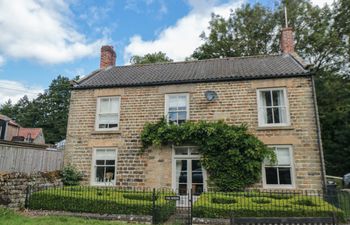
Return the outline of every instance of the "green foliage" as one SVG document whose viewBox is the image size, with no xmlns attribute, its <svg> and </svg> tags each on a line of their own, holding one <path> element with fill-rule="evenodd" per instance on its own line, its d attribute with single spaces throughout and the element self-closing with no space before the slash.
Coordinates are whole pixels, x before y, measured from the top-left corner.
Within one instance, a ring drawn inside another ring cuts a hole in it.
<svg viewBox="0 0 350 225">
<path fill-rule="evenodd" d="M 22 97 L 16 104 L 13 104 L 9 101 L 0 106 L 0 113 L 12 118 L 23 127 L 38 127 L 43 128 L 44 135 L 46 143 L 54 144 L 54 143 L 65 139 L 66 135 L 70 95 L 70 81 L 67 77 L 59 76 L 52 81 L 48 89 L 43 94 L 39 94 L 37 98 L 29 100 L 27 96 Z"/>
<path fill-rule="evenodd" d="M 243 193 L 213 193 L 209 192 L 201 195 L 198 200 L 194 203 L 193 210 L 193 217 L 216 218 L 230 218 L 233 212 L 235 217 L 331 217 L 333 212 L 335 212 L 338 218 L 343 221 L 344 219 L 344 212 L 338 209 L 317 196 L 304 196 L 296 194 L 287 199 L 273 196 L 276 194 L 268 193 L 256 193 L 253 195 L 261 197 L 248 197 Z M 228 198 L 234 199 L 235 203 L 229 204 L 224 201 L 217 201 L 217 199 L 230 199 Z M 275 195 L 280 196 L 280 193 Z"/>
<path fill-rule="evenodd" d="M 79 183 L 82 179 L 83 178 L 83 174 L 74 167 L 70 165 L 64 167 L 61 173 L 62 181 L 64 185 L 71 186 L 79 185 Z"/>
<path fill-rule="evenodd" d="M 327 6 L 321 7 L 315 6 L 308 0 L 283 0 L 275 6 L 273 11 L 268 7 L 258 4 L 251 5 L 247 4 L 233 11 L 228 19 L 218 15 L 213 15 L 209 25 L 209 32 L 202 35 L 204 43 L 193 52 L 192 58 L 199 59 L 279 53 L 280 31 L 285 25 L 284 12 L 285 4 L 288 12 L 288 25 L 294 29 L 296 52 L 307 62 L 314 64 L 313 71 L 316 76 L 316 90 L 321 124 L 322 138 L 324 148 L 327 174 L 341 176 L 350 171 L 350 133 L 349 123 L 350 113 L 350 87 L 349 83 L 350 71 L 350 4 L 348 0 L 336 0 L 331 7 Z"/>
<path fill-rule="evenodd" d="M 165 198 L 166 193 L 156 193 L 157 197 L 155 203 L 155 208 L 153 212 L 153 202 L 149 198 L 153 194 L 150 192 L 138 192 L 125 190 L 117 190 L 114 188 L 100 188 L 78 187 L 65 187 L 58 189 L 49 189 L 33 193 L 30 197 L 29 202 L 29 208 L 39 210 L 51 210 L 75 212 L 82 212 L 106 214 L 146 215 L 153 215 L 155 212 L 157 222 L 162 222 L 168 219 L 174 212 L 176 208 L 175 201 L 166 201 Z"/>
<path fill-rule="evenodd" d="M 203 165 L 209 173 L 209 178 L 220 190 L 227 191 L 241 189 L 258 182 L 261 177 L 261 169 L 262 161 L 266 158 L 274 159 L 274 154 L 272 150 L 267 147 L 256 137 L 247 131 L 247 127 L 243 125 L 239 126 L 228 125 L 222 121 L 216 122 L 204 122 L 206 121 L 194 122 L 188 121 L 179 125 L 173 124 L 169 124 L 163 119 L 156 123 L 150 123 L 146 124 L 141 134 L 141 139 L 144 150 L 153 145 L 170 145 L 168 144 L 178 145 L 191 144 L 199 147 L 199 150 L 202 155 L 201 161 Z"/>
<path fill-rule="evenodd" d="M 318 87 L 317 98 L 319 106 L 319 114 L 320 118 L 326 167 L 328 175 L 335 175 L 342 176 L 350 171 L 350 114 L 350 77 L 331 74 L 330 72 L 323 72 L 317 77 L 316 82 Z"/>
<path fill-rule="evenodd" d="M 133 64 L 146 64 L 155 63 L 168 62 L 172 62 L 173 60 L 166 56 L 166 54 L 162 52 L 156 52 L 154 53 L 150 53 L 143 56 L 140 56 L 136 55 L 132 57 L 131 56 L 130 62 Z"/>
</svg>

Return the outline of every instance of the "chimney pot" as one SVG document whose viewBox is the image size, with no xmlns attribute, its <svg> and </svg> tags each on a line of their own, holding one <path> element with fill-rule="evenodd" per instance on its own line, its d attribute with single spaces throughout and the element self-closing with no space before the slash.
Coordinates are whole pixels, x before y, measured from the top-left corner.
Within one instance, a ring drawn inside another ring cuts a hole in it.
<svg viewBox="0 0 350 225">
<path fill-rule="evenodd" d="M 106 45 L 101 47 L 101 52 L 100 65 L 100 69 L 104 69 L 111 66 L 115 66 L 116 64 L 116 54 L 113 48 L 113 46 Z"/>
<path fill-rule="evenodd" d="M 293 30 L 291 27 L 287 27 L 282 29 L 281 36 L 280 44 L 282 53 L 286 54 L 293 53 L 294 51 L 294 41 Z"/>
</svg>

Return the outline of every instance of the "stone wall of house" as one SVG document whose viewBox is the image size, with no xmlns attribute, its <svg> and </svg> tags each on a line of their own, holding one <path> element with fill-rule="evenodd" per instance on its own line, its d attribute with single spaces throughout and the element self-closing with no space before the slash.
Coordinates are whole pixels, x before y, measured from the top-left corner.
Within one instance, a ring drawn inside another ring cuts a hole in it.
<svg viewBox="0 0 350 225">
<path fill-rule="evenodd" d="M 13 173 L 0 174 L 0 205 L 10 208 L 19 209 L 24 208 L 27 194 L 28 190 L 28 186 L 36 187 L 57 186 L 61 185 L 61 181 L 57 177 L 57 172 L 37 173 L 30 174 L 13 172 Z"/>
<path fill-rule="evenodd" d="M 172 180 L 171 163 L 172 152 L 170 147 L 162 150 L 152 149 L 140 155 L 140 134 L 145 123 L 158 121 L 164 114 L 164 108 L 165 94 L 172 93 L 190 93 L 190 120 L 223 120 L 230 124 L 247 124 L 250 131 L 266 144 L 273 145 L 292 145 L 295 171 L 296 189 L 321 189 L 322 181 L 320 157 L 317 139 L 317 132 L 312 89 L 312 81 L 310 77 L 302 77 L 298 78 L 286 78 L 207 83 L 155 86 L 100 89 L 90 90 L 76 90 L 72 91 L 65 155 L 65 164 L 71 163 L 85 173 L 85 182 L 89 184 L 92 167 L 92 152 L 94 148 L 105 147 L 115 147 L 117 151 L 117 186 L 124 186 L 171 187 Z M 264 128 L 258 127 L 257 95 L 257 88 L 283 87 L 287 89 L 291 125 L 287 127 Z M 94 130 L 97 98 L 102 96 L 121 96 L 120 127 L 119 131 L 113 132 L 98 132 Z M 203 93 L 208 90 L 217 91 L 218 99 L 213 102 L 208 102 L 205 98 Z M 261 183 L 256 185 L 261 188 Z"/>
</svg>

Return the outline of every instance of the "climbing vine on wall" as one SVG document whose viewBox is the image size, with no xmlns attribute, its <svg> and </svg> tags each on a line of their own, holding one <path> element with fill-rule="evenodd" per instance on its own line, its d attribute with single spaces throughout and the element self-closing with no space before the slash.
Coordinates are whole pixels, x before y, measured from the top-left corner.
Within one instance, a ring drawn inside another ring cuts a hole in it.
<svg viewBox="0 0 350 225">
<path fill-rule="evenodd" d="M 218 188 L 222 191 L 229 191 L 243 189 L 259 181 L 261 177 L 261 166 L 264 159 L 267 158 L 274 161 L 275 157 L 272 149 L 269 148 L 255 136 L 249 133 L 245 125 L 236 126 L 226 124 L 224 121 L 212 122 L 201 121 L 197 122 L 188 121 L 179 125 L 168 123 L 163 119 L 155 123 L 147 123 L 144 128 L 141 135 L 142 147 L 143 151 L 152 146 L 171 145 L 197 145 L 202 156 L 201 160 L 204 167 L 208 171 L 210 181 Z"/>
</svg>

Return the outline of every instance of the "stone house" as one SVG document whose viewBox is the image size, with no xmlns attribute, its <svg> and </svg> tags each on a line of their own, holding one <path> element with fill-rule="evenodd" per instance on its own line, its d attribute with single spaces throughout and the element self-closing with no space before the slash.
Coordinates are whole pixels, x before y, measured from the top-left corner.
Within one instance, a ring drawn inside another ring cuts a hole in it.
<svg viewBox="0 0 350 225">
<path fill-rule="evenodd" d="M 140 155 L 140 134 L 146 122 L 155 122 L 164 116 L 169 121 L 180 123 L 187 120 L 198 121 L 224 120 L 228 124 L 247 124 L 250 131 L 266 144 L 275 149 L 277 157 L 277 165 L 263 164 L 262 169 L 262 180 L 255 186 L 265 189 L 321 190 L 325 176 L 313 77 L 307 66 L 294 51 L 293 32 L 289 27 L 282 30 L 281 45 L 282 54 L 232 58 L 224 58 L 205 60 L 141 65 L 115 66 L 116 54 L 111 46 L 102 46 L 100 68 L 76 83 L 73 88 L 71 98 L 65 155 L 65 164 L 72 164 L 85 173 L 84 182 L 90 185 L 110 185 L 134 187 L 172 187 L 181 193 L 191 188 L 198 194 L 206 189 L 208 175 L 200 163 L 200 156 L 195 146 L 168 146 L 161 149 L 153 148 Z"/>
<path fill-rule="evenodd" d="M 0 115 L 0 140 L 10 141 L 23 142 L 38 144 L 45 144 L 45 140 L 42 128 L 24 128 L 20 126 L 20 125 L 10 118 L 4 115 Z"/>
</svg>

